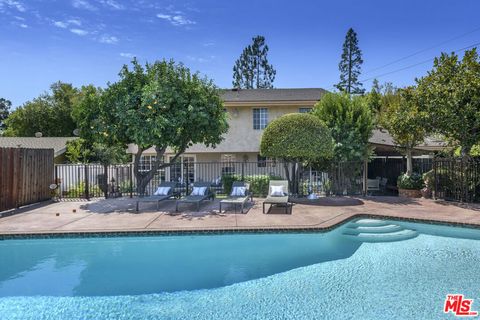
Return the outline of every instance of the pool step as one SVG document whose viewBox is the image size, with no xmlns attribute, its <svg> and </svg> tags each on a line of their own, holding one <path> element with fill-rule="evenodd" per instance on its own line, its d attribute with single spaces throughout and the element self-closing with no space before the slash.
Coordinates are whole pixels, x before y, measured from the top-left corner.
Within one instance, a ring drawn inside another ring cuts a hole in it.
<svg viewBox="0 0 480 320">
<path fill-rule="evenodd" d="M 399 231 L 403 230 L 404 229 L 400 226 L 395 224 L 387 224 L 383 226 L 357 226 L 359 227 L 353 226 L 347 226 L 345 232 L 349 234 L 371 233 L 387 233 Z"/>
<path fill-rule="evenodd" d="M 385 226 L 390 224 L 383 220 L 371 219 L 360 219 L 349 223 L 349 227 L 350 226 L 358 227 L 363 226 L 371 227 L 376 226 Z"/>
<path fill-rule="evenodd" d="M 405 229 L 400 231 L 388 233 L 377 233 L 379 234 L 371 233 L 360 233 L 356 235 L 346 234 L 342 234 L 346 237 L 356 241 L 367 242 L 388 242 L 401 241 L 410 239 L 414 238 L 419 234 L 415 230 Z"/>
<path fill-rule="evenodd" d="M 398 224 L 381 220 L 371 219 L 361 219 L 348 223 L 342 232 L 343 236 L 354 241 L 367 242 L 390 242 L 407 240 L 418 236 L 418 232 L 415 230 L 405 228 Z"/>
</svg>

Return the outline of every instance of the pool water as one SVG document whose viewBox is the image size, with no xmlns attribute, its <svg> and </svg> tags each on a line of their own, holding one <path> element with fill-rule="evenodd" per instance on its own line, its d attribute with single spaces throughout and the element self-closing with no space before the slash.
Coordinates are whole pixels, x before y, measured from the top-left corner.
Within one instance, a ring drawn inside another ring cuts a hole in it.
<svg viewBox="0 0 480 320">
<path fill-rule="evenodd" d="M 272 234 L 243 234 L 180 236 L 13 240 L 0 241 L 0 319 L 316 319 L 448 319 L 454 316 L 442 313 L 445 296 L 450 293 L 461 293 L 474 300 L 473 309 L 480 311 L 480 230 L 392 221 L 378 221 L 363 219 L 358 224 L 354 221 L 326 233 Z"/>
</svg>

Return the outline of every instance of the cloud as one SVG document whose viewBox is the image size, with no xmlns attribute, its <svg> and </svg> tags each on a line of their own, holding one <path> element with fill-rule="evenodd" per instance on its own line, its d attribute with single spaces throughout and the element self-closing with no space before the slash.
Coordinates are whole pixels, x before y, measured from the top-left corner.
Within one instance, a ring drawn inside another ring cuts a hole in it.
<svg viewBox="0 0 480 320">
<path fill-rule="evenodd" d="M 158 13 L 160 14 L 156 14 L 157 18 L 165 20 L 171 23 L 172 25 L 176 26 L 180 26 L 191 25 L 196 24 L 196 22 L 188 19 L 183 15 L 179 14 L 169 15 L 171 14 L 166 14 Z"/>
<path fill-rule="evenodd" d="M 100 4 L 101 3 L 105 6 L 118 10 L 122 10 L 126 8 L 121 4 L 117 2 L 114 0 L 100 0 Z"/>
<path fill-rule="evenodd" d="M 0 9 L 2 9 L 4 7 L 10 7 L 8 8 L 14 9 L 20 12 L 25 12 L 26 10 L 26 6 L 25 8 L 24 4 L 19 1 L 13 0 L 0 0 Z"/>
<path fill-rule="evenodd" d="M 18 25 L 22 28 L 28 28 L 28 25 L 27 25 L 23 23 L 22 23 Z"/>
<path fill-rule="evenodd" d="M 191 61 L 198 63 L 204 63 L 209 62 L 215 59 L 217 57 L 213 55 L 211 55 L 207 57 L 202 57 L 187 55 L 186 58 Z"/>
<path fill-rule="evenodd" d="M 68 27 L 68 24 L 64 22 L 60 21 L 55 21 L 54 20 L 53 25 L 59 28 L 64 28 L 64 29 Z"/>
<path fill-rule="evenodd" d="M 66 21 L 68 22 L 67 23 L 71 25 L 81 26 L 81 24 L 82 24 L 80 20 L 76 19 L 70 19 Z"/>
<path fill-rule="evenodd" d="M 89 2 L 85 0 L 73 0 L 72 2 L 72 6 L 78 9 L 84 9 L 88 10 L 93 11 L 97 10 L 97 8 Z"/>
<path fill-rule="evenodd" d="M 88 31 L 82 29 L 74 28 L 69 30 L 71 31 L 71 32 L 80 36 L 84 36 L 88 34 Z"/>
<path fill-rule="evenodd" d="M 65 29 L 72 25 L 77 26 L 81 26 L 82 24 L 80 20 L 76 19 L 68 19 L 70 20 L 62 21 L 58 21 L 52 20 L 52 24 L 57 27 Z"/>
<path fill-rule="evenodd" d="M 113 36 L 103 35 L 98 40 L 99 42 L 109 44 L 114 44 L 118 43 L 119 39 L 117 37 Z"/>
<path fill-rule="evenodd" d="M 133 58 L 135 55 L 131 53 L 123 53 L 123 52 L 119 54 L 121 57 L 128 58 Z"/>
<path fill-rule="evenodd" d="M 215 46 L 215 42 L 213 41 L 209 41 L 204 43 L 203 44 L 204 47 L 208 47 Z"/>
<path fill-rule="evenodd" d="M 157 17 L 161 19 L 170 20 L 171 20 L 171 15 L 161 14 L 157 14 Z"/>
</svg>

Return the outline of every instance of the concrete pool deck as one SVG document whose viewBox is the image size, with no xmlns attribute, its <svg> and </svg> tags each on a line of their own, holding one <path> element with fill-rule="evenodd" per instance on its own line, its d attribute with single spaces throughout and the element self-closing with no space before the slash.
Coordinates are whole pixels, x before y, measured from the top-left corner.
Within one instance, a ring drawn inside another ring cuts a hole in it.
<svg viewBox="0 0 480 320">
<path fill-rule="evenodd" d="M 86 201 L 66 201 L 51 203 L 25 209 L 20 209 L 18 213 L 0 218 L 0 235 L 6 236 L 10 235 L 72 233 L 130 232 L 191 231 L 219 230 L 224 231 L 232 230 L 299 229 L 329 229 L 342 222 L 358 215 L 377 216 L 381 218 L 397 218 L 418 220 L 428 222 L 438 222 L 480 227 L 480 207 L 447 202 L 422 199 L 407 199 L 395 197 L 342 197 L 338 198 L 323 198 L 319 205 L 301 204 L 294 204 L 292 214 L 284 214 L 284 208 L 273 208 L 269 214 L 262 214 L 262 199 L 257 199 L 247 207 L 246 213 L 235 212 L 232 207 L 226 212 L 218 213 L 218 199 L 214 202 L 207 201 L 202 204 L 199 212 L 194 212 L 194 205 L 182 207 L 183 211 L 175 214 L 175 201 L 166 201 L 160 204 L 160 211 L 156 211 L 156 203 L 141 203 L 140 213 L 135 213 L 135 199 L 126 198 Z"/>
</svg>

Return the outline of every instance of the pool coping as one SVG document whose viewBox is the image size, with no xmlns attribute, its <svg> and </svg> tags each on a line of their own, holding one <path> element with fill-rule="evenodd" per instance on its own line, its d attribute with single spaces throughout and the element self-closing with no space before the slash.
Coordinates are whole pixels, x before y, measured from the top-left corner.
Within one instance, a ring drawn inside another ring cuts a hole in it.
<svg viewBox="0 0 480 320">
<path fill-rule="evenodd" d="M 5 232 L 0 233 L 0 241 L 4 240 L 23 239 L 42 239 L 65 238 L 97 238 L 120 237 L 159 236 L 196 235 L 242 234 L 283 233 L 321 233 L 330 231 L 353 220 L 361 218 L 369 218 L 410 222 L 458 227 L 467 228 L 480 229 L 480 224 L 451 221 L 394 216 L 368 213 L 355 213 L 330 225 L 324 226 L 313 225 L 311 226 L 288 226 L 284 227 L 270 226 L 253 227 L 199 228 L 190 229 L 180 228 L 175 229 L 127 230 L 109 230 L 61 231 Z"/>
</svg>

